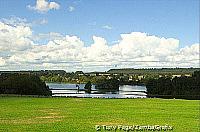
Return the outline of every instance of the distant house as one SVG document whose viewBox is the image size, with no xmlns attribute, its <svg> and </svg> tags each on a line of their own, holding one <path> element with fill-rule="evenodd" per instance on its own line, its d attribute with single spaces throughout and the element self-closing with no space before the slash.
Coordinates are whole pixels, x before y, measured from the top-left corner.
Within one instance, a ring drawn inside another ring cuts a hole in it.
<svg viewBox="0 0 200 132">
<path fill-rule="evenodd" d="M 177 75 L 172 75 L 172 78 L 179 77 L 181 77 L 181 75 L 179 74 Z"/>
<path fill-rule="evenodd" d="M 141 74 L 139 77 L 138 75 L 138 80 L 140 80 L 144 78 L 143 74 L 142 76 Z"/>
<path fill-rule="evenodd" d="M 102 72 L 98 74 L 100 75 L 98 76 L 110 76 L 111 74 L 110 73 Z"/>
<path fill-rule="evenodd" d="M 108 76 L 107 75 L 107 79 L 112 79 L 114 77 Z"/>
<path fill-rule="evenodd" d="M 133 76 L 129 76 L 129 81 L 132 81 L 133 80 Z"/>
<path fill-rule="evenodd" d="M 115 73 L 112 75 L 117 76 L 121 74 L 119 74 Z"/>
<path fill-rule="evenodd" d="M 91 73 L 88 75 L 93 76 L 97 76 L 99 75 L 95 73 Z"/>
<path fill-rule="evenodd" d="M 85 75 L 84 74 L 84 72 L 82 71 L 76 71 L 75 74 L 81 76 Z"/>
<path fill-rule="evenodd" d="M 86 73 L 86 75 L 93 76 L 110 76 L 112 74 L 105 72 L 89 72 L 91 73 Z"/>
<path fill-rule="evenodd" d="M 184 76 L 189 77 L 193 76 L 190 74 L 185 74 Z"/>
<path fill-rule="evenodd" d="M 89 72 L 91 73 L 87 73 L 84 75 L 93 76 L 98 76 L 97 72 Z"/>
</svg>

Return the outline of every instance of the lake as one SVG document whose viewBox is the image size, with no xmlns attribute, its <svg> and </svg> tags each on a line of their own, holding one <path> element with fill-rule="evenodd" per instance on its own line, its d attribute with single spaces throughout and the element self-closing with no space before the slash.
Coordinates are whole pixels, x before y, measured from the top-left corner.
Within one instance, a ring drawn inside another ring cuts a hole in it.
<svg viewBox="0 0 200 132">
<path fill-rule="evenodd" d="M 84 88 L 85 84 L 78 84 L 79 85 L 79 91 L 76 89 L 78 89 L 76 85 L 78 85 L 77 84 L 73 84 L 55 83 L 47 83 L 47 84 L 52 92 L 52 96 L 67 97 L 81 97 L 98 98 L 146 98 L 146 86 L 128 85 L 120 85 L 119 90 L 112 91 L 106 90 L 100 90 L 95 88 L 95 85 L 92 85 L 92 89 L 91 94 L 85 93 Z"/>
</svg>

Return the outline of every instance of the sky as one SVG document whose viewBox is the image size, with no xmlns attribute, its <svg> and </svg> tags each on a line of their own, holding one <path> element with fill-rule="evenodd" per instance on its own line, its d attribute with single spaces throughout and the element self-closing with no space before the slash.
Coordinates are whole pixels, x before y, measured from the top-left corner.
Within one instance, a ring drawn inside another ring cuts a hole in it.
<svg viewBox="0 0 200 132">
<path fill-rule="evenodd" d="M 199 26 L 200 0 L 0 0 L 0 70 L 30 70 L 53 69 L 62 69 L 68 71 L 74 71 L 78 70 L 87 71 L 105 71 L 114 68 L 126 68 L 179 67 L 199 67 Z"/>
</svg>

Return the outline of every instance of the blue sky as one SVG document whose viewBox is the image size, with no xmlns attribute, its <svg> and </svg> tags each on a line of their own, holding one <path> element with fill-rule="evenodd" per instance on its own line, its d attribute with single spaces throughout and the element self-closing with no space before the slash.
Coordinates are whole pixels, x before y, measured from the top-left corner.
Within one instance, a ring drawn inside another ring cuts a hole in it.
<svg viewBox="0 0 200 132">
<path fill-rule="evenodd" d="M 200 67 L 199 48 L 200 0 L 0 0 L 0 70 L 30 70 L 53 69 L 62 69 L 68 71 L 74 71 L 78 70 L 89 71 L 105 71 L 114 68 L 139 68 L 182 67 Z"/>
<path fill-rule="evenodd" d="M 31 5 L 34 6 L 36 2 L 35 0 L 0 0 L 0 18 L 9 18 L 13 16 L 22 18 L 26 18 L 30 22 L 35 21 L 38 19 L 44 19 L 48 20 L 48 24 L 33 26 L 33 30 L 35 34 L 39 33 L 58 32 L 62 34 L 77 35 L 89 46 L 92 42 L 92 35 L 100 36 L 104 38 L 111 44 L 120 39 L 120 34 L 124 33 L 137 32 L 144 32 L 151 35 L 157 35 L 155 36 L 170 38 L 170 37 L 175 38 L 180 40 L 180 47 L 185 47 L 183 46 L 188 45 L 199 42 L 199 0 L 52 0 L 56 2 L 60 5 L 60 10 L 51 10 L 45 13 L 40 13 L 27 9 L 27 5 Z M 74 11 L 70 12 L 68 10 L 69 5 L 74 7 Z M 113 29 L 107 29 L 101 28 L 106 25 Z"/>
</svg>

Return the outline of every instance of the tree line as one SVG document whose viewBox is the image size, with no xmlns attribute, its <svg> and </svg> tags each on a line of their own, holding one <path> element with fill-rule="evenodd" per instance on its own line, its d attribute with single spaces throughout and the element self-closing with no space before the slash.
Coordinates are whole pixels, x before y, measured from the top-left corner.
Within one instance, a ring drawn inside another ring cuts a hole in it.
<svg viewBox="0 0 200 132">
<path fill-rule="evenodd" d="M 51 91 L 50 91 L 48 86 L 42 81 L 41 80 L 38 76 L 30 74 L 20 74 L 16 73 L 18 74 L 1 74 L 0 77 L 0 94 L 11 94 L 28 95 L 44 95 L 46 96 L 51 95 Z"/>
<path fill-rule="evenodd" d="M 156 97 L 167 98 L 171 98 L 190 99 L 200 99 L 200 71 L 195 71 L 192 76 L 193 77 L 187 77 L 183 76 L 181 77 L 176 77 L 172 79 L 170 78 L 164 78 L 164 77 L 156 79 L 151 79 L 148 81 L 146 86 L 149 98 L 150 97 Z"/>
</svg>

